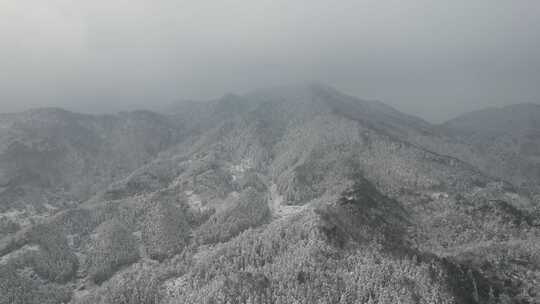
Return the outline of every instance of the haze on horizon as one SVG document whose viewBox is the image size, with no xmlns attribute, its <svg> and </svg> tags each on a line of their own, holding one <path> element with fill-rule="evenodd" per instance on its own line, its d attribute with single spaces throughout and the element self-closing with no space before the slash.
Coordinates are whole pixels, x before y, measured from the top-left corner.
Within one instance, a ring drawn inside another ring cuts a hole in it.
<svg viewBox="0 0 540 304">
<path fill-rule="evenodd" d="M 484 107 L 526 102 L 540 103 L 540 2 L 532 0 L 514 1 L 493 0 L 413 1 L 383 0 L 344 1 L 314 0 L 224 0 L 220 1 L 198 0 L 106 0 L 84 1 L 52 0 L 0 0 L 0 112 L 19 111 L 33 107 L 56 106 L 83 112 L 107 112 L 137 108 L 150 108 L 183 99 L 211 99 L 232 91 L 240 93 L 263 87 L 310 81 L 324 82 L 359 98 L 380 100 L 403 111 L 433 121 L 442 121 L 462 113 Z"/>
</svg>

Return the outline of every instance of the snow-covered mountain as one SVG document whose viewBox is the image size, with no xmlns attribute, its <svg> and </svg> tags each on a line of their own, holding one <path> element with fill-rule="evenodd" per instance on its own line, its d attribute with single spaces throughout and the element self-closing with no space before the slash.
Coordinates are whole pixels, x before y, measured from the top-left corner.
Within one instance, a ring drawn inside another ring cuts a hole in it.
<svg viewBox="0 0 540 304">
<path fill-rule="evenodd" d="M 539 217 L 533 191 L 522 191 L 521 180 L 533 184 L 536 177 L 520 170 L 508 176 L 485 165 L 479 141 L 491 141 L 485 130 L 477 127 L 475 115 L 435 126 L 378 102 L 361 100 L 319 83 L 264 89 L 241 95 L 229 94 L 215 101 L 181 103 L 165 113 L 135 112 L 104 116 L 91 116 L 50 109 L 3 115 L 0 119 L 1 236 L 0 243 L 0 303 L 439 303 L 533 303 L 540 300 Z M 519 161 L 533 154 L 533 147 L 515 151 Z M 508 129 L 524 130 L 522 126 L 507 120 Z M 514 165 L 515 159 L 505 159 L 504 167 Z"/>
</svg>

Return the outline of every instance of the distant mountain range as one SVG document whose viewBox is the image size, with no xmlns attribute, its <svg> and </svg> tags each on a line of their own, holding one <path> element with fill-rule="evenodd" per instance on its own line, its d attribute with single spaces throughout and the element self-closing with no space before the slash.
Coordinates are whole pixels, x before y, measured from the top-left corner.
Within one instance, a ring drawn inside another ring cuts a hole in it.
<svg viewBox="0 0 540 304">
<path fill-rule="evenodd" d="M 57 109 L 40 109 L 0 116 L 0 303 L 18 303 L 540 303 L 540 105 L 523 104 L 468 113 L 438 126 L 398 111 L 382 103 L 358 99 L 319 83 L 265 89 L 242 95 L 229 94 L 217 100 L 182 103 L 160 113 L 139 111 L 108 115 L 84 115 Z"/>
</svg>

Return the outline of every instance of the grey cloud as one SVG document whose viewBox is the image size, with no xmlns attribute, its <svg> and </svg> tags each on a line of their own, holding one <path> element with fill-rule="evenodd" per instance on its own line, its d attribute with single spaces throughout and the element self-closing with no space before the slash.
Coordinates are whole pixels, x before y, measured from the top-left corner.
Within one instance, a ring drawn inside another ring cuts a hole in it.
<svg viewBox="0 0 540 304">
<path fill-rule="evenodd" d="M 431 120 L 440 121 L 465 111 L 487 106 L 521 102 L 540 102 L 540 25 L 540 2 L 531 0 L 515 1 L 491 0 L 417 1 L 289 0 L 223 0 L 219 1 L 121 0 L 69 1 L 9 0 L 0 4 L 0 112 L 21 110 L 38 106 L 60 106 L 79 111 L 103 112 L 168 103 L 183 98 L 203 99 L 216 97 L 230 91 L 242 92 L 261 87 L 305 81 L 325 82 L 358 97 L 381 100 L 399 109 Z"/>
</svg>

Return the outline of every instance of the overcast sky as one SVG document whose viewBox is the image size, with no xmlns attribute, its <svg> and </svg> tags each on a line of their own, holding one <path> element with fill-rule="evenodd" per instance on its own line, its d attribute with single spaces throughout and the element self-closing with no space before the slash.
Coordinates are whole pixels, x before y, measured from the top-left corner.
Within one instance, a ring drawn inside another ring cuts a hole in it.
<svg viewBox="0 0 540 304">
<path fill-rule="evenodd" d="M 0 112 L 23 110 L 30 107 L 59 106 L 78 111 L 104 112 L 169 103 L 182 99 L 205 99 L 217 97 L 229 92 L 241 93 L 262 87 L 309 81 L 323 82 L 358 97 L 381 100 L 403 111 L 434 121 L 440 121 L 463 112 L 483 107 L 524 102 L 540 103 L 540 1 L 536 0 L 362 0 L 112 0 L 0 0 Z"/>
</svg>

